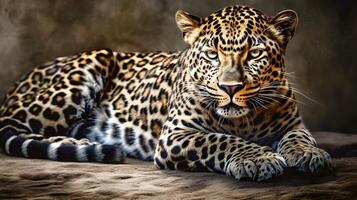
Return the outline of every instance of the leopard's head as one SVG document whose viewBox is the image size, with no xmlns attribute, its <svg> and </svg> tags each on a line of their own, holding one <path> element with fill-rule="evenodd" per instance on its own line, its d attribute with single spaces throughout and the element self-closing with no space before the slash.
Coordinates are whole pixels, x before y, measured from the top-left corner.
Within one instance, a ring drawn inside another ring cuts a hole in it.
<svg viewBox="0 0 357 200">
<path fill-rule="evenodd" d="M 183 35 L 184 40 L 189 46 L 182 59 L 182 63 L 190 79 L 186 81 L 192 86 L 191 89 L 194 94 L 214 110 L 214 112 L 220 116 L 227 118 L 237 118 L 245 115 L 252 111 L 258 107 L 267 107 L 275 102 L 278 97 L 280 89 L 287 83 L 285 74 L 284 57 L 286 47 L 289 40 L 293 37 L 297 22 L 297 14 L 291 10 L 282 11 L 272 18 L 267 17 L 261 12 L 251 8 L 242 6 L 231 6 L 216 12 L 205 18 L 200 18 L 189 14 L 183 11 L 176 12 L 176 22 Z"/>
</svg>

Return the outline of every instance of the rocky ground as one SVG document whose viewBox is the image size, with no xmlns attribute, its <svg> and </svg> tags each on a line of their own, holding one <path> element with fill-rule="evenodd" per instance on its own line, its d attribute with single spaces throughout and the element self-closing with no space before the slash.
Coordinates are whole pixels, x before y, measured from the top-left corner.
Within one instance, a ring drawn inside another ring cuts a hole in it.
<svg viewBox="0 0 357 200">
<path fill-rule="evenodd" d="M 0 199 L 111 199 L 242 199 L 357 199 L 357 136 L 332 133 L 319 132 L 314 134 L 321 146 L 328 150 L 333 155 L 334 173 L 328 175 L 312 176 L 296 173 L 295 171 L 289 170 L 282 176 L 267 182 L 259 183 L 248 181 L 237 182 L 231 177 L 219 174 L 209 173 L 197 173 L 157 170 L 152 163 L 127 159 L 126 164 L 116 165 L 85 163 L 64 163 L 51 161 L 27 159 L 10 157 L 0 154 Z"/>
</svg>

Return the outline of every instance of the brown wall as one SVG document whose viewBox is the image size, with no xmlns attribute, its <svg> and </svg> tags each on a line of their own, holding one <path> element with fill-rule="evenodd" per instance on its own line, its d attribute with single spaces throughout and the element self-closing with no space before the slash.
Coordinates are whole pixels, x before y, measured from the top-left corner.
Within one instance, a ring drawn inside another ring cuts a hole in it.
<svg viewBox="0 0 357 200">
<path fill-rule="evenodd" d="M 259 9 L 271 16 L 284 9 L 292 9 L 298 12 L 300 21 L 294 40 L 289 44 L 286 61 L 289 72 L 295 72 L 293 81 L 298 89 L 318 102 L 313 102 L 300 98 L 306 105 L 300 105 L 306 124 L 313 130 L 324 130 L 350 132 L 357 132 L 357 85 L 354 81 L 357 77 L 357 70 L 355 50 L 357 32 L 356 11 L 353 1 L 341 0 L 337 1 L 322 0 L 318 1 L 304 0 L 272 0 L 268 1 L 258 0 L 243 1 L 191 0 L 180 1 L 166 0 L 104 0 L 98 1 L 70 0 L 0 0 L 0 94 L 4 93 L 9 86 L 23 73 L 30 70 L 33 65 L 39 64 L 57 57 L 88 50 L 106 47 L 121 51 L 166 51 L 181 50 L 185 48 L 175 24 L 174 17 L 176 10 L 182 9 L 199 16 L 207 16 L 212 12 L 225 6 L 235 4 L 249 5 Z"/>
</svg>

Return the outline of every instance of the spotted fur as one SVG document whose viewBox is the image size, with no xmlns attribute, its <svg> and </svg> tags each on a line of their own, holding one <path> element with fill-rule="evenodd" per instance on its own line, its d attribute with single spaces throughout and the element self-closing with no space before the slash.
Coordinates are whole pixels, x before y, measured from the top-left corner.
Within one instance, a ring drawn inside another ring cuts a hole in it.
<svg viewBox="0 0 357 200">
<path fill-rule="evenodd" d="M 287 44 L 294 34 L 297 23 L 296 13 L 290 10 L 284 11 L 271 18 L 252 8 L 241 6 L 231 6 L 216 12 L 205 18 L 199 18 L 182 11 L 177 12 L 176 21 L 185 41 L 189 46 L 185 51 L 170 53 L 121 53 L 106 49 L 82 53 L 74 56 L 58 58 L 52 62 L 37 67 L 18 81 L 7 94 L 0 110 L 0 147 L 8 155 L 66 161 L 121 163 L 126 156 L 144 160 L 154 160 L 156 166 L 162 169 L 221 172 L 239 179 L 246 178 L 261 181 L 283 173 L 285 167 L 294 167 L 307 172 L 314 172 L 331 167 L 331 160 L 328 153 L 316 147 L 316 142 L 303 124 L 298 111 L 294 95 L 285 75 L 284 57 Z"/>
</svg>

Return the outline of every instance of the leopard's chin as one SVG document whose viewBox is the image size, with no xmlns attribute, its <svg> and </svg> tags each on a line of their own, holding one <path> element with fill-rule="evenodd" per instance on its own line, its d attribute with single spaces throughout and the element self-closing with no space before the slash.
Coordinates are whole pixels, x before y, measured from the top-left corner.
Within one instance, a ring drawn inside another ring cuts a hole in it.
<svg viewBox="0 0 357 200">
<path fill-rule="evenodd" d="M 216 114 L 217 114 L 225 118 L 239 118 L 248 114 L 249 112 L 249 108 L 247 107 L 242 107 L 234 105 L 226 105 L 228 106 L 221 107 L 217 107 L 215 110 Z"/>
</svg>

